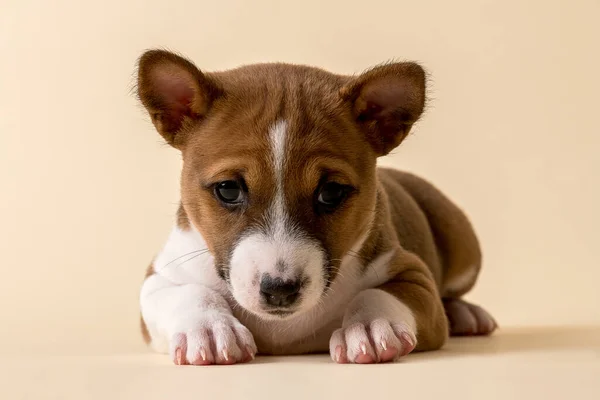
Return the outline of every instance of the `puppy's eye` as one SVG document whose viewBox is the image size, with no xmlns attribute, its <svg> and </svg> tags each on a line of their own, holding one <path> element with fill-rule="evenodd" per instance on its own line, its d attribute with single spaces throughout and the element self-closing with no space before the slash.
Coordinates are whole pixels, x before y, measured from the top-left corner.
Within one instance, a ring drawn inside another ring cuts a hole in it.
<svg viewBox="0 0 600 400">
<path fill-rule="evenodd" d="M 239 183 L 233 180 L 219 182 L 215 187 L 215 194 L 218 199 L 225 203 L 233 205 L 243 203 L 245 195 L 243 190 Z"/>
<path fill-rule="evenodd" d="M 318 205 L 326 211 L 332 211 L 340 205 L 346 196 L 348 190 L 346 186 L 339 184 L 335 182 L 328 182 L 323 185 L 319 190 L 317 199 Z"/>
</svg>

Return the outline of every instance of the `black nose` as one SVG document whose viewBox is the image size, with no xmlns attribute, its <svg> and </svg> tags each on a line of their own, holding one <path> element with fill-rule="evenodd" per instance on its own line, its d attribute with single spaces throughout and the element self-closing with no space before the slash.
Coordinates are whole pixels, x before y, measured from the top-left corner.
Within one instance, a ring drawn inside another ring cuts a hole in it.
<svg viewBox="0 0 600 400">
<path fill-rule="evenodd" d="M 287 307 L 293 304 L 297 299 L 301 285 L 298 280 L 292 281 L 285 281 L 280 278 L 273 279 L 270 275 L 264 275 L 261 280 L 260 287 L 260 292 L 261 294 L 269 305 L 281 307 Z"/>
</svg>

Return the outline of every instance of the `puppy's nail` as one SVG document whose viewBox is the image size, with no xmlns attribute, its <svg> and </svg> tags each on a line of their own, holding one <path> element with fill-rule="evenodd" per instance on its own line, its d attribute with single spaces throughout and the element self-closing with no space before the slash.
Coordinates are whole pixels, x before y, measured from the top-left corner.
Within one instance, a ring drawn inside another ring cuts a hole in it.
<svg viewBox="0 0 600 400">
<path fill-rule="evenodd" d="M 382 341 L 381 344 L 381 346 L 384 351 L 387 350 L 387 345 L 385 341 Z"/>
<path fill-rule="evenodd" d="M 340 362 L 342 357 L 342 350 L 343 352 L 342 346 L 337 346 L 335 352 L 335 360 L 336 362 Z"/>
<path fill-rule="evenodd" d="M 205 349 L 203 348 L 201 348 L 200 351 L 200 356 L 203 361 L 206 361 L 207 358 Z"/>
<path fill-rule="evenodd" d="M 360 346 L 361 352 L 366 355 L 367 353 L 366 345 L 363 343 L 361 343 Z"/>
<path fill-rule="evenodd" d="M 222 352 L 223 356 L 226 361 L 229 361 L 229 356 L 226 349 L 223 349 Z"/>
<path fill-rule="evenodd" d="M 256 359 L 255 358 L 255 355 L 253 350 L 250 346 L 246 346 L 247 351 L 252 360 Z"/>
<path fill-rule="evenodd" d="M 408 333 L 404 332 L 401 335 L 403 339 L 409 343 L 411 345 L 409 346 L 414 346 L 414 342 L 412 338 Z"/>
<path fill-rule="evenodd" d="M 183 363 L 183 359 L 182 350 L 179 348 L 177 348 L 176 351 L 176 361 L 177 365 L 182 365 Z"/>
</svg>

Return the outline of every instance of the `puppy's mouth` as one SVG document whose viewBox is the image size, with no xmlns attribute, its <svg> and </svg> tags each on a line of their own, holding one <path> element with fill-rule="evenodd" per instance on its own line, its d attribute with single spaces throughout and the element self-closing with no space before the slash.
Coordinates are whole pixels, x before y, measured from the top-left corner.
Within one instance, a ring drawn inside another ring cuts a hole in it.
<svg viewBox="0 0 600 400">
<path fill-rule="evenodd" d="M 284 319 L 291 316 L 295 314 L 297 312 L 294 310 L 280 309 L 277 309 L 273 310 L 267 310 L 267 314 Z"/>
<path fill-rule="evenodd" d="M 242 297 L 233 295 L 238 299 L 238 304 L 251 313 L 262 319 L 269 320 L 286 320 L 294 318 L 310 310 L 320 301 L 326 289 L 321 287 L 310 284 L 310 280 L 306 280 L 300 285 L 299 289 L 294 290 L 291 288 L 282 287 L 278 286 L 267 293 L 265 291 L 255 287 L 250 291 L 254 292 L 254 296 Z M 277 293 L 278 289 L 281 292 Z"/>
<path fill-rule="evenodd" d="M 324 292 L 323 288 L 319 288 L 307 287 L 302 290 L 292 299 L 270 298 L 254 288 L 252 295 L 242 295 L 238 292 L 233 292 L 234 297 L 238 304 L 249 312 L 264 320 L 284 320 L 294 318 L 312 309 L 320 301 Z"/>
<path fill-rule="evenodd" d="M 267 320 L 284 320 L 289 319 L 301 314 L 303 312 L 303 308 L 301 304 L 295 304 L 294 307 L 275 307 L 264 304 L 260 304 L 255 307 L 250 307 L 252 308 L 241 306 L 251 313 L 262 319 Z"/>
</svg>

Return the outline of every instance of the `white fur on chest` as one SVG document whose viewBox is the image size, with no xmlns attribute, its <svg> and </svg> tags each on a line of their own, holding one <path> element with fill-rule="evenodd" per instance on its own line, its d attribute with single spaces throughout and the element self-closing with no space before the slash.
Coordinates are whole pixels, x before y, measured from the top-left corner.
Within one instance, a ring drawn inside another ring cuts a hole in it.
<svg viewBox="0 0 600 400">
<path fill-rule="evenodd" d="M 393 255 L 391 251 L 381 255 L 365 268 L 357 258 L 348 255 L 343 259 L 340 272 L 318 304 L 310 310 L 291 318 L 280 320 L 265 320 L 244 310 L 233 299 L 226 283 L 217 275 L 213 258 L 207 250 L 205 241 L 196 229 L 184 230 L 174 227 L 165 245 L 154 261 L 155 274 L 159 275 L 176 285 L 197 284 L 208 287 L 222 295 L 229 304 L 235 316 L 252 331 L 256 341 L 269 347 L 282 349 L 299 342 L 304 342 L 304 346 L 311 347 L 311 341 L 322 343 L 327 341 L 331 332 L 336 327 L 331 324 L 341 320 L 347 305 L 361 290 L 375 287 L 384 283 L 390 278 L 386 268 Z M 358 241 L 352 251 L 358 251 L 364 242 L 366 236 Z M 325 337 L 316 337 L 317 333 Z"/>
</svg>

